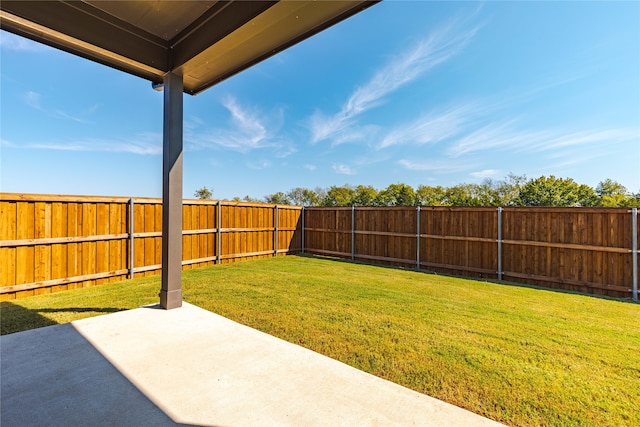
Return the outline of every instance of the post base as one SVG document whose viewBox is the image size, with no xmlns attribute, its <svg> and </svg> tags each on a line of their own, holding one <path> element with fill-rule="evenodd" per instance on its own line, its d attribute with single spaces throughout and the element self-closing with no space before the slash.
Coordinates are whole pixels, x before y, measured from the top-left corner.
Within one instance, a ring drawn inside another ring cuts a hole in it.
<svg viewBox="0 0 640 427">
<path fill-rule="evenodd" d="M 179 308 L 182 306 L 182 290 L 180 289 L 168 291 L 163 289 L 161 290 L 159 295 L 160 299 L 160 304 L 161 308 L 168 310 L 170 309 Z"/>
</svg>

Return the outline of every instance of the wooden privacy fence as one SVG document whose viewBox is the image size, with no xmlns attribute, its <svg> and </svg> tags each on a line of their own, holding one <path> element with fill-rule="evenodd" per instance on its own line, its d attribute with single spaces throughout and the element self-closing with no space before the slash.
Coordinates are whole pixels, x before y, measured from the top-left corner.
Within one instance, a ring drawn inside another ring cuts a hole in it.
<svg viewBox="0 0 640 427">
<path fill-rule="evenodd" d="M 5 300 L 42 293 L 89 286 L 157 273 L 161 270 L 162 253 L 161 236 L 162 200 L 143 198 L 95 197 L 0 194 L 0 299 Z M 302 230 L 300 225 L 301 207 L 215 201 L 185 200 L 183 204 L 183 269 L 239 260 L 281 255 L 302 250 Z"/>
<path fill-rule="evenodd" d="M 306 208 L 287 206 L 216 201 L 185 200 L 183 206 L 183 269 L 298 252 L 335 256 L 367 262 L 388 264 L 451 274 L 495 279 L 637 300 L 638 272 L 638 240 L 637 209 L 549 208 L 453 208 L 446 207 L 346 208 Z M 160 199 L 0 194 L 0 300 L 87 286 L 158 273 L 161 268 L 161 233 L 162 205 Z"/>
<path fill-rule="evenodd" d="M 637 209 L 547 208 L 485 208 L 407 207 L 385 208 L 357 207 L 353 208 L 304 208 L 304 248 L 305 252 L 408 267 L 465 276 L 488 278 L 615 297 L 637 299 L 638 273 L 638 242 Z"/>
</svg>

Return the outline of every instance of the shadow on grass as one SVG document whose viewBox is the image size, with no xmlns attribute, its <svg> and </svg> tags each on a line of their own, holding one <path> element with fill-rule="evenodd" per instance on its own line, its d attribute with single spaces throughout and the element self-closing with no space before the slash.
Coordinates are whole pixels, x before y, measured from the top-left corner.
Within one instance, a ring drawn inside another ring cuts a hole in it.
<svg viewBox="0 0 640 427">
<path fill-rule="evenodd" d="M 0 335 L 5 335 L 58 324 L 58 323 L 42 315 L 41 313 L 57 313 L 66 312 L 81 313 L 85 312 L 106 313 L 111 313 L 126 310 L 122 308 L 88 307 L 43 308 L 32 309 L 28 309 L 20 305 L 9 302 L 2 302 L 0 305 Z"/>
<path fill-rule="evenodd" d="M 410 271 L 439 276 L 456 278 L 473 281 L 490 283 L 500 285 L 525 288 L 558 293 L 581 296 L 591 298 L 607 300 L 640 305 L 640 301 L 635 301 L 630 298 L 619 298 L 603 295 L 593 294 L 577 291 L 533 285 L 522 283 L 507 281 L 500 281 L 496 279 L 465 276 L 436 272 L 425 269 L 418 269 L 409 267 L 405 267 L 387 264 L 374 264 L 369 262 L 344 258 L 304 253 L 289 255 L 310 258 L 321 259 L 355 265 L 363 265 L 402 271 Z"/>
</svg>

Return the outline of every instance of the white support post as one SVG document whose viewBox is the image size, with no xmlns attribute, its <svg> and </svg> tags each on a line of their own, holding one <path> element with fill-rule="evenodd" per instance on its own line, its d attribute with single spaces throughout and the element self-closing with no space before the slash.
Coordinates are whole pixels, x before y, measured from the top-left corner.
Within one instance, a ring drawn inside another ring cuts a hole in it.
<svg viewBox="0 0 640 427">
<path fill-rule="evenodd" d="M 164 113 L 163 136 L 163 179 L 162 244 L 162 285 L 160 293 L 160 304 L 162 308 L 167 309 L 182 307 L 182 192 L 183 168 L 183 79 L 181 75 L 170 71 L 164 77 Z"/>
</svg>

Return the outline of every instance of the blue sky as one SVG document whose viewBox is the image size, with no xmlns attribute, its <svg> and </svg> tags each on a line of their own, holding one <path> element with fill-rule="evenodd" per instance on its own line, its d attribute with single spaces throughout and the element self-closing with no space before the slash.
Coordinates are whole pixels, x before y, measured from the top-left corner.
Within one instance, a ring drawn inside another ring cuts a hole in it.
<svg viewBox="0 0 640 427">
<path fill-rule="evenodd" d="M 542 175 L 569 177 L 594 187 L 608 177 L 637 192 L 640 186 L 640 2 L 383 2 L 196 96 L 185 95 L 184 195 L 189 198 L 202 185 L 214 189 L 214 198 L 257 197 L 300 186 L 310 188 L 349 184 L 371 185 L 379 189 L 393 183 L 444 185 L 503 178 L 509 173 L 535 178 Z M 162 94 L 152 90 L 149 82 L 1 31 L 0 191 L 9 192 L 159 197 L 161 193 L 162 147 Z"/>
</svg>

